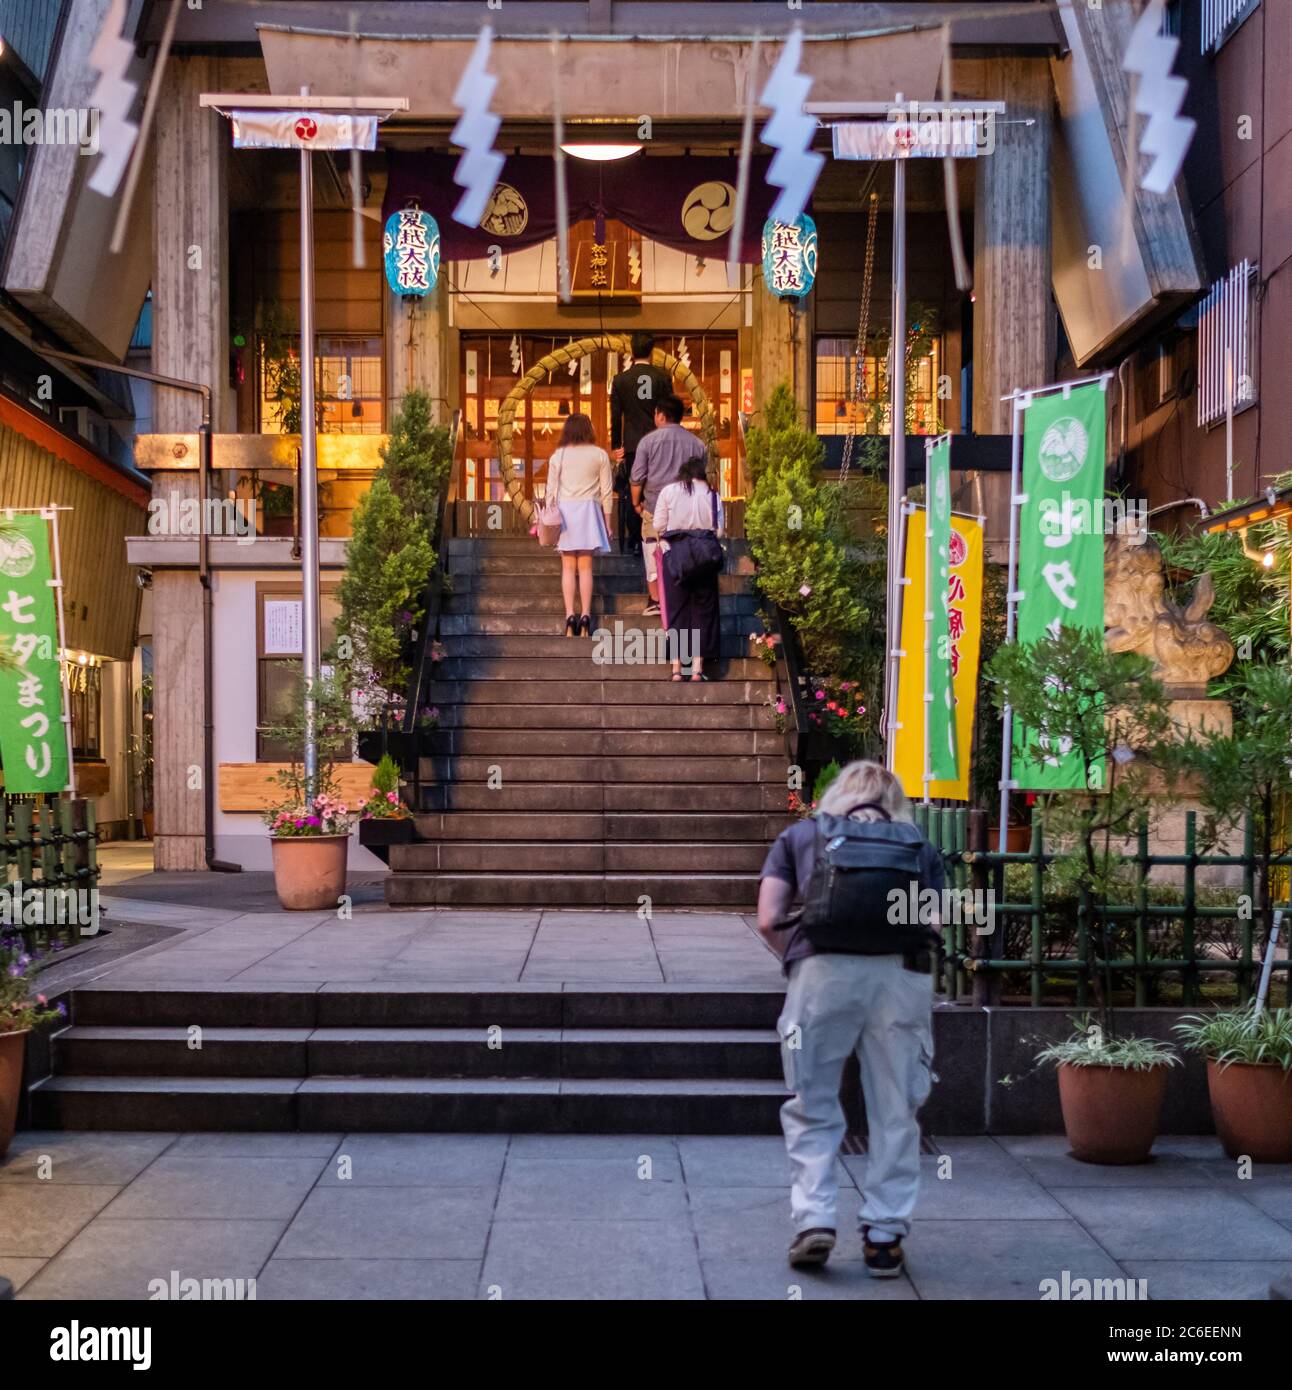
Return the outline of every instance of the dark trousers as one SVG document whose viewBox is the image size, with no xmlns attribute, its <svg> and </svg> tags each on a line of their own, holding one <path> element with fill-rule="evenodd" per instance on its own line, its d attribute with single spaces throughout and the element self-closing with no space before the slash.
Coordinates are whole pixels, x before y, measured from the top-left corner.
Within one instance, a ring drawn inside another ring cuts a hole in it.
<svg viewBox="0 0 1292 1390">
<path fill-rule="evenodd" d="M 684 587 L 674 582 L 668 570 L 665 555 L 661 552 L 659 558 L 659 572 L 664 595 L 664 612 L 668 630 L 673 633 L 686 633 L 687 637 L 674 639 L 680 643 L 685 642 L 688 656 L 698 656 L 707 664 L 716 663 L 720 656 L 721 644 L 720 597 L 719 579 L 716 574 L 692 587 Z"/>
<path fill-rule="evenodd" d="M 616 474 L 615 489 L 618 499 L 618 543 L 620 553 L 640 553 L 642 541 L 642 521 L 632 504 L 630 477 L 633 459 L 632 455 L 626 455 Z"/>
</svg>

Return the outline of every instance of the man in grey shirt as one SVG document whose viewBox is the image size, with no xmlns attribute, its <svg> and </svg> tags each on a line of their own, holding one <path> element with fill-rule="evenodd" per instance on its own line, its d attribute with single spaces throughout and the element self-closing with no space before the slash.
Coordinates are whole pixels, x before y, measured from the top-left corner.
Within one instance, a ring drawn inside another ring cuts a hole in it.
<svg viewBox="0 0 1292 1390">
<path fill-rule="evenodd" d="M 685 406 L 678 396 L 670 394 L 658 401 L 655 412 L 655 430 L 641 438 L 633 461 L 631 477 L 633 507 L 642 518 L 642 548 L 649 598 L 644 615 L 659 615 L 658 538 L 652 516 L 656 500 L 664 487 L 677 479 L 682 466 L 688 459 L 704 455 L 706 451 L 703 441 L 681 425 Z"/>
</svg>

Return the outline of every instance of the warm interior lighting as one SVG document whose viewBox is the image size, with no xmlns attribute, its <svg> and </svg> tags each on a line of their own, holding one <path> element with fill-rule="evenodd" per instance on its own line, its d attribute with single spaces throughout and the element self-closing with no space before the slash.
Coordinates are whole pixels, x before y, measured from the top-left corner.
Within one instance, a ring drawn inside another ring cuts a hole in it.
<svg viewBox="0 0 1292 1390">
<path fill-rule="evenodd" d="M 589 144 L 562 144 L 560 148 L 570 156 L 590 161 L 605 162 L 623 159 L 640 152 L 641 144 Z"/>
</svg>

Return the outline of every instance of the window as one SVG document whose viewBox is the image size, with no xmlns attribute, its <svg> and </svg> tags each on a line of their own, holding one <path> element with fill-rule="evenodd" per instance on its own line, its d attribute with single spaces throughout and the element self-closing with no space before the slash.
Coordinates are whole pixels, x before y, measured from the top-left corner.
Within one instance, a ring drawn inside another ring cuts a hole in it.
<svg viewBox="0 0 1292 1390">
<path fill-rule="evenodd" d="M 77 758 L 96 759 L 101 756 L 101 681 L 102 669 L 98 658 L 87 656 L 83 653 L 73 657 L 65 653 L 64 658 L 69 709 L 72 727 L 73 756 Z"/>
<path fill-rule="evenodd" d="M 318 335 L 315 346 L 316 396 L 321 433 L 382 434 L 384 427 L 382 344 L 381 337 Z M 295 433 L 288 425 L 296 422 L 289 402 L 299 397 L 299 337 L 288 341 L 286 360 L 282 363 L 267 362 L 262 354 L 259 373 L 260 427 L 262 433 Z M 279 394 L 288 397 L 286 405 Z"/>
<path fill-rule="evenodd" d="M 270 732 L 287 718 L 299 696 L 301 677 L 301 589 L 269 584 L 258 584 L 256 592 L 257 612 L 257 705 L 256 760 L 272 762 L 290 761 L 291 751 L 284 741 L 274 739 Z M 334 589 L 324 589 L 321 594 L 320 621 L 322 651 L 327 652 L 335 640 L 339 606 Z"/>
<path fill-rule="evenodd" d="M 1234 32 L 1259 5 L 1260 0 L 1201 0 L 1201 50 L 1204 54 L 1217 52 Z"/>
<path fill-rule="evenodd" d="M 887 353 L 866 352 L 863 369 L 863 399 L 854 401 L 856 361 L 855 339 L 821 338 L 816 341 L 814 426 L 817 435 L 847 435 L 854 426 L 857 433 L 882 435 L 890 433 L 888 392 Z M 928 351 L 912 359 L 908 368 L 907 433 L 934 434 L 940 430 L 937 390 L 941 346 L 935 337 L 928 345 Z"/>
<path fill-rule="evenodd" d="M 1256 384 L 1253 378 L 1255 305 L 1255 294 L 1259 282 L 1255 266 L 1244 260 L 1213 285 L 1199 307 L 1198 332 L 1198 425 L 1210 424 L 1225 418 L 1231 401 L 1235 412 L 1255 402 Z"/>
</svg>

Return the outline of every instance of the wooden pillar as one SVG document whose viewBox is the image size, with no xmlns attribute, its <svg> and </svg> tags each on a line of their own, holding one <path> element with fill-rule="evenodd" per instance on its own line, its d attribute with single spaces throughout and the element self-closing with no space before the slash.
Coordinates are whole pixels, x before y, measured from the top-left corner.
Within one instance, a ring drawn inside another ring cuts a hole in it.
<svg viewBox="0 0 1292 1390">
<path fill-rule="evenodd" d="M 447 424 L 453 409 L 459 404 L 457 389 L 458 362 L 457 333 L 448 324 L 448 283 L 442 275 L 435 289 L 423 298 L 407 298 L 388 292 L 387 318 L 386 427 L 398 410 L 404 393 L 413 389 L 424 390 L 431 398 L 435 423 Z"/>
<path fill-rule="evenodd" d="M 976 159 L 974 241 L 973 426 L 976 433 L 1008 433 L 1010 426 L 1009 406 L 998 399 L 1011 390 L 1045 385 L 1053 369 L 1054 335 L 1051 289 L 1050 172 L 1053 90 L 1047 59 L 996 58 L 977 65 L 982 79 L 973 88 L 973 96 L 1008 103 L 1004 120 L 995 125 L 995 150 Z"/>
<path fill-rule="evenodd" d="M 814 318 L 814 296 L 810 295 L 804 300 L 783 300 L 768 291 L 763 281 L 761 268 L 756 268 L 753 277 L 753 343 L 752 362 L 754 374 L 755 410 L 760 412 L 776 386 L 784 381 L 789 385 L 806 419 L 810 422 L 812 337 Z"/>
<path fill-rule="evenodd" d="M 235 428 L 235 398 L 229 384 L 228 306 L 227 161 L 230 135 L 223 117 L 198 105 L 201 92 L 220 90 L 215 58 L 171 56 L 154 123 L 155 185 L 154 190 L 153 369 L 162 374 L 210 386 L 212 393 L 212 426 L 218 432 Z M 195 570 L 158 571 L 153 581 L 155 867 L 160 870 L 191 870 L 204 868 L 202 591 Z M 200 422 L 200 397 L 159 387 L 154 390 L 154 430 L 159 433 L 193 432 Z M 198 489 L 195 472 L 154 474 L 153 497 L 195 497 Z"/>
</svg>

